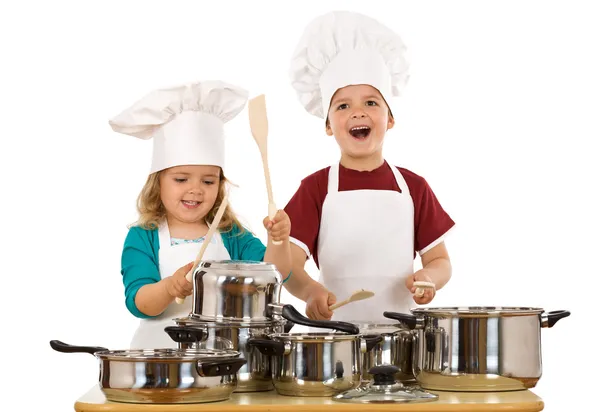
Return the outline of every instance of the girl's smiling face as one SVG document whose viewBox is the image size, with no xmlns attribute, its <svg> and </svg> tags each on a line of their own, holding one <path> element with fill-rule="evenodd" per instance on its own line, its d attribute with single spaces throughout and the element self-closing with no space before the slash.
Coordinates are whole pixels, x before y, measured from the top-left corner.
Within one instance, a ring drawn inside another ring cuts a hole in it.
<svg viewBox="0 0 600 412">
<path fill-rule="evenodd" d="M 220 170 L 219 166 L 187 165 L 185 166 L 178 166 L 167 169 L 160 174 L 160 197 L 166 211 L 167 217 L 183 223 L 196 223 L 202 221 L 211 210 L 219 193 L 220 179 Z"/>
</svg>

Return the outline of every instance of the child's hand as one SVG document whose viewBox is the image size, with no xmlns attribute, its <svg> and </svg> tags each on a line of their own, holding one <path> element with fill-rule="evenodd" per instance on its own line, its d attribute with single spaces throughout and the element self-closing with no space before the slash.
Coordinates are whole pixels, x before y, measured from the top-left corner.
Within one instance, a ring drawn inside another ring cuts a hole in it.
<svg viewBox="0 0 600 412">
<path fill-rule="evenodd" d="M 289 217 L 284 210 L 278 210 L 272 221 L 267 217 L 263 220 L 263 224 L 269 235 L 273 241 L 283 241 L 288 239 L 290 235 L 291 227 L 291 222 Z"/>
<path fill-rule="evenodd" d="M 406 279 L 406 286 L 413 295 L 416 291 L 416 287 L 414 285 L 414 281 L 421 281 L 432 282 L 431 278 L 427 274 L 426 269 L 422 269 L 409 276 Z M 431 302 L 435 296 L 436 292 L 435 288 L 425 288 L 423 296 L 413 296 L 414 301 L 418 304 L 426 304 Z"/>
<path fill-rule="evenodd" d="M 328 307 L 336 303 L 336 299 L 335 295 L 327 291 L 323 288 L 316 288 L 307 299 L 305 313 L 309 319 L 318 320 L 330 320 L 334 313 Z"/>
<path fill-rule="evenodd" d="M 186 279 L 186 275 L 192 268 L 194 262 L 191 262 L 178 269 L 173 275 L 166 278 L 164 280 L 167 293 L 174 298 L 178 298 L 185 299 L 185 297 L 191 295 L 193 291 L 193 284 Z"/>
</svg>

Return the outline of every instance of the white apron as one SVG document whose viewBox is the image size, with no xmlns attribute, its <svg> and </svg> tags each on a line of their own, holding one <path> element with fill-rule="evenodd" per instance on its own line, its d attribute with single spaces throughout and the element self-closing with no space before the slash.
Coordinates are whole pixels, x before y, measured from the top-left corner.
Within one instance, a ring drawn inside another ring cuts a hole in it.
<svg viewBox="0 0 600 412">
<path fill-rule="evenodd" d="M 390 166 L 401 191 L 369 190 L 338 191 L 339 175 L 339 164 L 330 167 L 328 183 L 328 192 L 323 205 L 318 244 L 318 257 L 320 269 L 320 282 L 336 296 L 338 302 L 349 297 L 354 291 L 362 289 L 373 291 L 375 296 L 366 300 L 354 302 L 334 310 L 333 320 L 352 322 L 394 322 L 382 316 L 384 311 L 392 311 L 410 314 L 409 309 L 417 306 L 405 284 L 406 277 L 414 273 L 414 205 L 406 182 L 396 167 Z"/>
<path fill-rule="evenodd" d="M 145 319 L 141 319 L 139 326 L 134 335 L 130 345 L 131 349 L 177 348 L 177 343 L 171 339 L 163 329 L 167 326 L 175 326 L 174 318 L 186 317 L 191 313 L 193 294 L 185 298 L 184 304 L 177 304 L 174 300 L 159 317 Z M 174 274 L 178 269 L 186 264 L 195 260 L 202 243 L 187 243 L 171 246 L 171 239 L 168 225 L 165 221 L 159 228 L 159 267 L 161 278 L 163 279 Z M 203 260 L 230 260 L 230 256 L 223 243 L 220 233 L 216 231 L 203 255 Z"/>
</svg>

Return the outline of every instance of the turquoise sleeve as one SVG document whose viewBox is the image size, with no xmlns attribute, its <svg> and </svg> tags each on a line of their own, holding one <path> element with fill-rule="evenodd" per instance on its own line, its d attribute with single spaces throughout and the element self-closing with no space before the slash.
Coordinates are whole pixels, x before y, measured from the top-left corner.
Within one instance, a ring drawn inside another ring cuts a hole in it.
<svg viewBox="0 0 600 412">
<path fill-rule="evenodd" d="M 263 261 L 266 252 L 266 248 L 259 238 L 255 237 L 249 230 L 244 230 L 242 233 L 236 225 L 234 228 L 229 232 L 224 233 L 226 234 L 225 245 L 229 253 L 232 260 Z"/>
<path fill-rule="evenodd" d="M 160 274 L 158 264 L 157 252 L 153 247 L 151 240 L 152 236 L 152 231 L 148 231 L 138 227 L 132 227 L 129 231 L 124 244 L 121 261 L 121 269 L 122 279 L 125 289 L 125 303 L 128 310 L 135 316 L 139 318 L 152 318 L 139 311 L 135 303 L 135 297 L 138 291 L 142 286 L 160 281 Z"/>
</svg>

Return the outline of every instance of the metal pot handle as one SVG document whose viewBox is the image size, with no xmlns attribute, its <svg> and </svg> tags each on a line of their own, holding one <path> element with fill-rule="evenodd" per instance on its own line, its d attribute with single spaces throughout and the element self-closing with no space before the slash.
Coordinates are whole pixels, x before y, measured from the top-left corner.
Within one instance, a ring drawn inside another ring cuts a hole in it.
<svg viewBox="0 0 600 412">
<path fill-rule="evenodd" d="M 174 341 L 178 343 L 195 343 L 200 342 L 204 340 L 208 337 L 208 333 L 201 329 L 195 327 L 177 326 L 168 326 L 163 329 L 171 338 Z"/>
<path fill-rule="evenodd" d="M 387 318 L 399 321 L 405 325 L 410 329 L 419 329 L 423 328 L 424 324 L 424 320 L 415 316 L 411 314 L 405 314 L 394 312 L 390 312 L 386 311 L 382 314 Z"/>
<path fill-rule="evenodd" d="M 108 351 L 108 349 L 103 347 L 81 346 L 70 345 L 65 343 L 58 340 L 51 340 L 50 345 L 53 349 L 59 352 L 68 353 L 88 353 L 93 355 L 98 352 Z"/>
<path fill-rule="evenodd" d="M 201 360 L 197 361 L 196 368 L 199 375 L 207 377 L 216 376 L 221 376 L 235 374 L 243 366 L 248 362 L 242 358 L 231 358 L 229 359 L 219 359 Z"/>
<path fill-rule="evenodd" d="M 364 335 L 361 339 L 361 343 L 360 348 L 362 353 L 365 353 L 370 351 L 379 343 L 385 339 L 382 335 L 377 335 L 373 334 L 375 335 Z"/>
<path fill-rule="evenodd" d="M 290 304 L 281 305 L 273 304 L 269 304 L 270 311 L 296 324 L 312 327 L 337 330 L 352 335 L 358 335 L 360 331 L 358 327 L 352 323 L 337 321 L 313 320 L 302 315 Z"/>
<path fill-rule="evenodd" d="M 556 322 L 563 318 L 570 316 L 570 312 L 566 310 L 557 310 L 555 311 L 549 311 L 551 312 L 541 314 L 541 326 L 544 327 L 549 328 L 553 327 Z"/>
<path fill-rule="evenodd" d="M 262 354 L 269 356 L 280 356 L 285 354 L 285 344 L 281 341 L 277 341 L 269 339 L 259 338 L 249 338 L 247 341 L 247 345 L 256 347 Z"/>
</svg>

